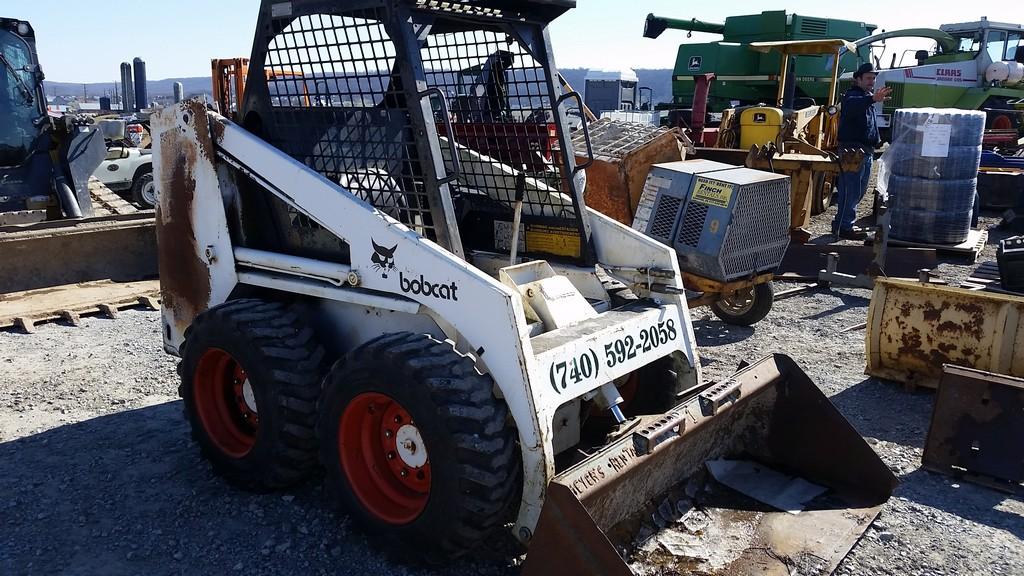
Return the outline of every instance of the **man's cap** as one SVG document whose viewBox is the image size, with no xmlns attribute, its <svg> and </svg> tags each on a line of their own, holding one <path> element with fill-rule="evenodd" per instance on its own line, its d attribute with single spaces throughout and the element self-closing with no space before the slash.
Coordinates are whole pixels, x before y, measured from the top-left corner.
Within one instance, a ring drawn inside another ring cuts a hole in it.
<svg viewBox="0 0 1024 576">
<path fill-rule="evenodd" d="M 865 63 L 860 65 L 856 71 L 853 75 L 856 78 L 862 77 L 866 73 L 875 73 L 873 67 L 871 63 Z"/>
</svg>

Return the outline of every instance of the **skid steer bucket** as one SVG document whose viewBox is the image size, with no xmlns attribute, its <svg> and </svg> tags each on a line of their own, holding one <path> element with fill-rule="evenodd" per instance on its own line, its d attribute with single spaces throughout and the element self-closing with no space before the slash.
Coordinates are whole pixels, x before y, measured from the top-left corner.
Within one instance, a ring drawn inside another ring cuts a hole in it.
<svg viewBox="0 0 1024 576">
<path fill-rule="evenodd" d="M 557 476 L 548 486 L 548 493 L 523 570 L 524 576 L 555 574 L 624 575 L 634 574 L 775 575 L 831 573 L 867 528 L 896 486 L 895 476 L 792 359 L 777 354 L 762 360 L 662 415 L 634 420 L 613 442 Z"/>
<path fill-rule="evenodd" d="M 17 225 L 0 226 L 0 328 L 17 325 L 30 332 L 34 323 L 60 318 L 73 319 L 79 314 L 104 309 L 109 310 L 153 296 L 158 292 L 154 212 L 138 211 L 101 184 L 91 182 L 89 189 L 94 215 L 88 218 L 57 220 Z"/>
<path fill-rule="evenodd" d="M 937 388 L 943 365 L 950 364 L 1017 377 L 1024 377 L 1024 337 L 1024 324 L 1018 320 L 1024 313 L 1024 299 L 1013 296 L 917 282 L 880 279 L 875 284 L 867 319 L 866 355 L 867 359 L 866 374 L 915 386 Z"/>
</svg>

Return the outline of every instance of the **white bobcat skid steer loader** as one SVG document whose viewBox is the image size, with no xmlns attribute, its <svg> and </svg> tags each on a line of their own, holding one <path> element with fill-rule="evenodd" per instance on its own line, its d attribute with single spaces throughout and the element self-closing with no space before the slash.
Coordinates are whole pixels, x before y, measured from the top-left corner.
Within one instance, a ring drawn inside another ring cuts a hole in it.
<svg viewBox="0 0 1024 576">
<path fill-rule="evenodd" d="M 579 95 L 559 93 L 545 25 L 575 4 L 564 0 L 468 2 L 294 0 L 262 3 L 239 126 L 191 101 L 154 116 L 154 171 L 159 191 L 157 219 L 166 350 L 180 356 L 181 392 L 194 437 L 217 471 L 236 484 L 253 489 L 281 488 L 301 480 L 322 464 L 328 490 L 361 525 L 425 559 L 443 559 L 471 550 L 503 524 L 525 545 L 539 528 L 551 537 L 583 520 L 558 521 L 565 499 L 548 506 L 549 489 L 589 466 L 603 467 L 609 445 L 634 481 L 650 475 L 643 488 L 601 505 L 617 520 L 629 518 L 701 466 L 660 456 L 688 451 L 690 429 L 680 420 L 714 406 L 700 421 L 723 422 L 724 430 L 701 445 L 699 459 L 745 453 L 747 445 L 727 438 L 731 413 L 771 432 L 776 405 L 795 416 L 808 400 L 833 410 L 815 418 L 794 417 L 795 425 L 869 460 L 848 482 L 875 507 L 854 517 L 861 523 L 878 511 L 877 468 L 885 469 L 811 383 L 770 357 L 723 387 L 703 386 L 674 250 L 586 208 L 573 154 L 550 154 L 538 137 L 571 151 L 563 105 Z M 483 64 L 500 52 L 504 77 L 458 102 L 478 114 L 451 114 L 447 95 L 458 94 L 459 71 Z M 616 556 L 596 571 L 567 556 L 534 564 L 533 573 L 616 573 L 627 565 Z M 812 472 L 835 458 L 803 446 L 794 453 L 816 457 Z M 748 452 L 769 461 L 785 452 L 780 444 Z M 621 451 L 645 437 L 644 451 Z M 591 520 L 580 532 L 605 529 Z M 600 478 L 620 475 L 609 467 Z"/>
</svg>

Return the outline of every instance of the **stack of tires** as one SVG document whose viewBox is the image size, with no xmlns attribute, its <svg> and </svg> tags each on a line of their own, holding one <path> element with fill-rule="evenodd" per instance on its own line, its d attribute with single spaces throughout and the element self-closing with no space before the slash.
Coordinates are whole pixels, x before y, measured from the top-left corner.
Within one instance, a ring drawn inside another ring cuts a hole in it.
<svg viewBox="0 0 1024 576">
<path fill-rule="evenodd" d="M 977 175 L 981 157 L 985 114 L 977 111 L 925 108 L 897 110 L 893 117 L 892 145 L 886 154 L 890 170 L 888 185 L 889 194 L 890 234 L 893 238 L 916 242 L 938 244 L 957 244 L 966 240 L 971 227 L 977 184 Z"/>
</svg>

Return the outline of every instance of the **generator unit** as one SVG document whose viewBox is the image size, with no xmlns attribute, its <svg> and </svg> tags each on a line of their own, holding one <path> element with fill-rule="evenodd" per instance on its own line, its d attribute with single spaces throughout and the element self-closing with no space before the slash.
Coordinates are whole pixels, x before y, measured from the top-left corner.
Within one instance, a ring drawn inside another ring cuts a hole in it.
<svg viewBox="0 0 1024 576">
<path fill-rule="evenodd" d="M 775 270 L 781 262 L 789 243 L 790 205 L 790 181 L 787 176 L 705 160 L 691 160 L 653 165 L 649 173 L 632 227 L 674 248 L 682 270 L 712 280 L 727 282 Z"/>
</svg>

